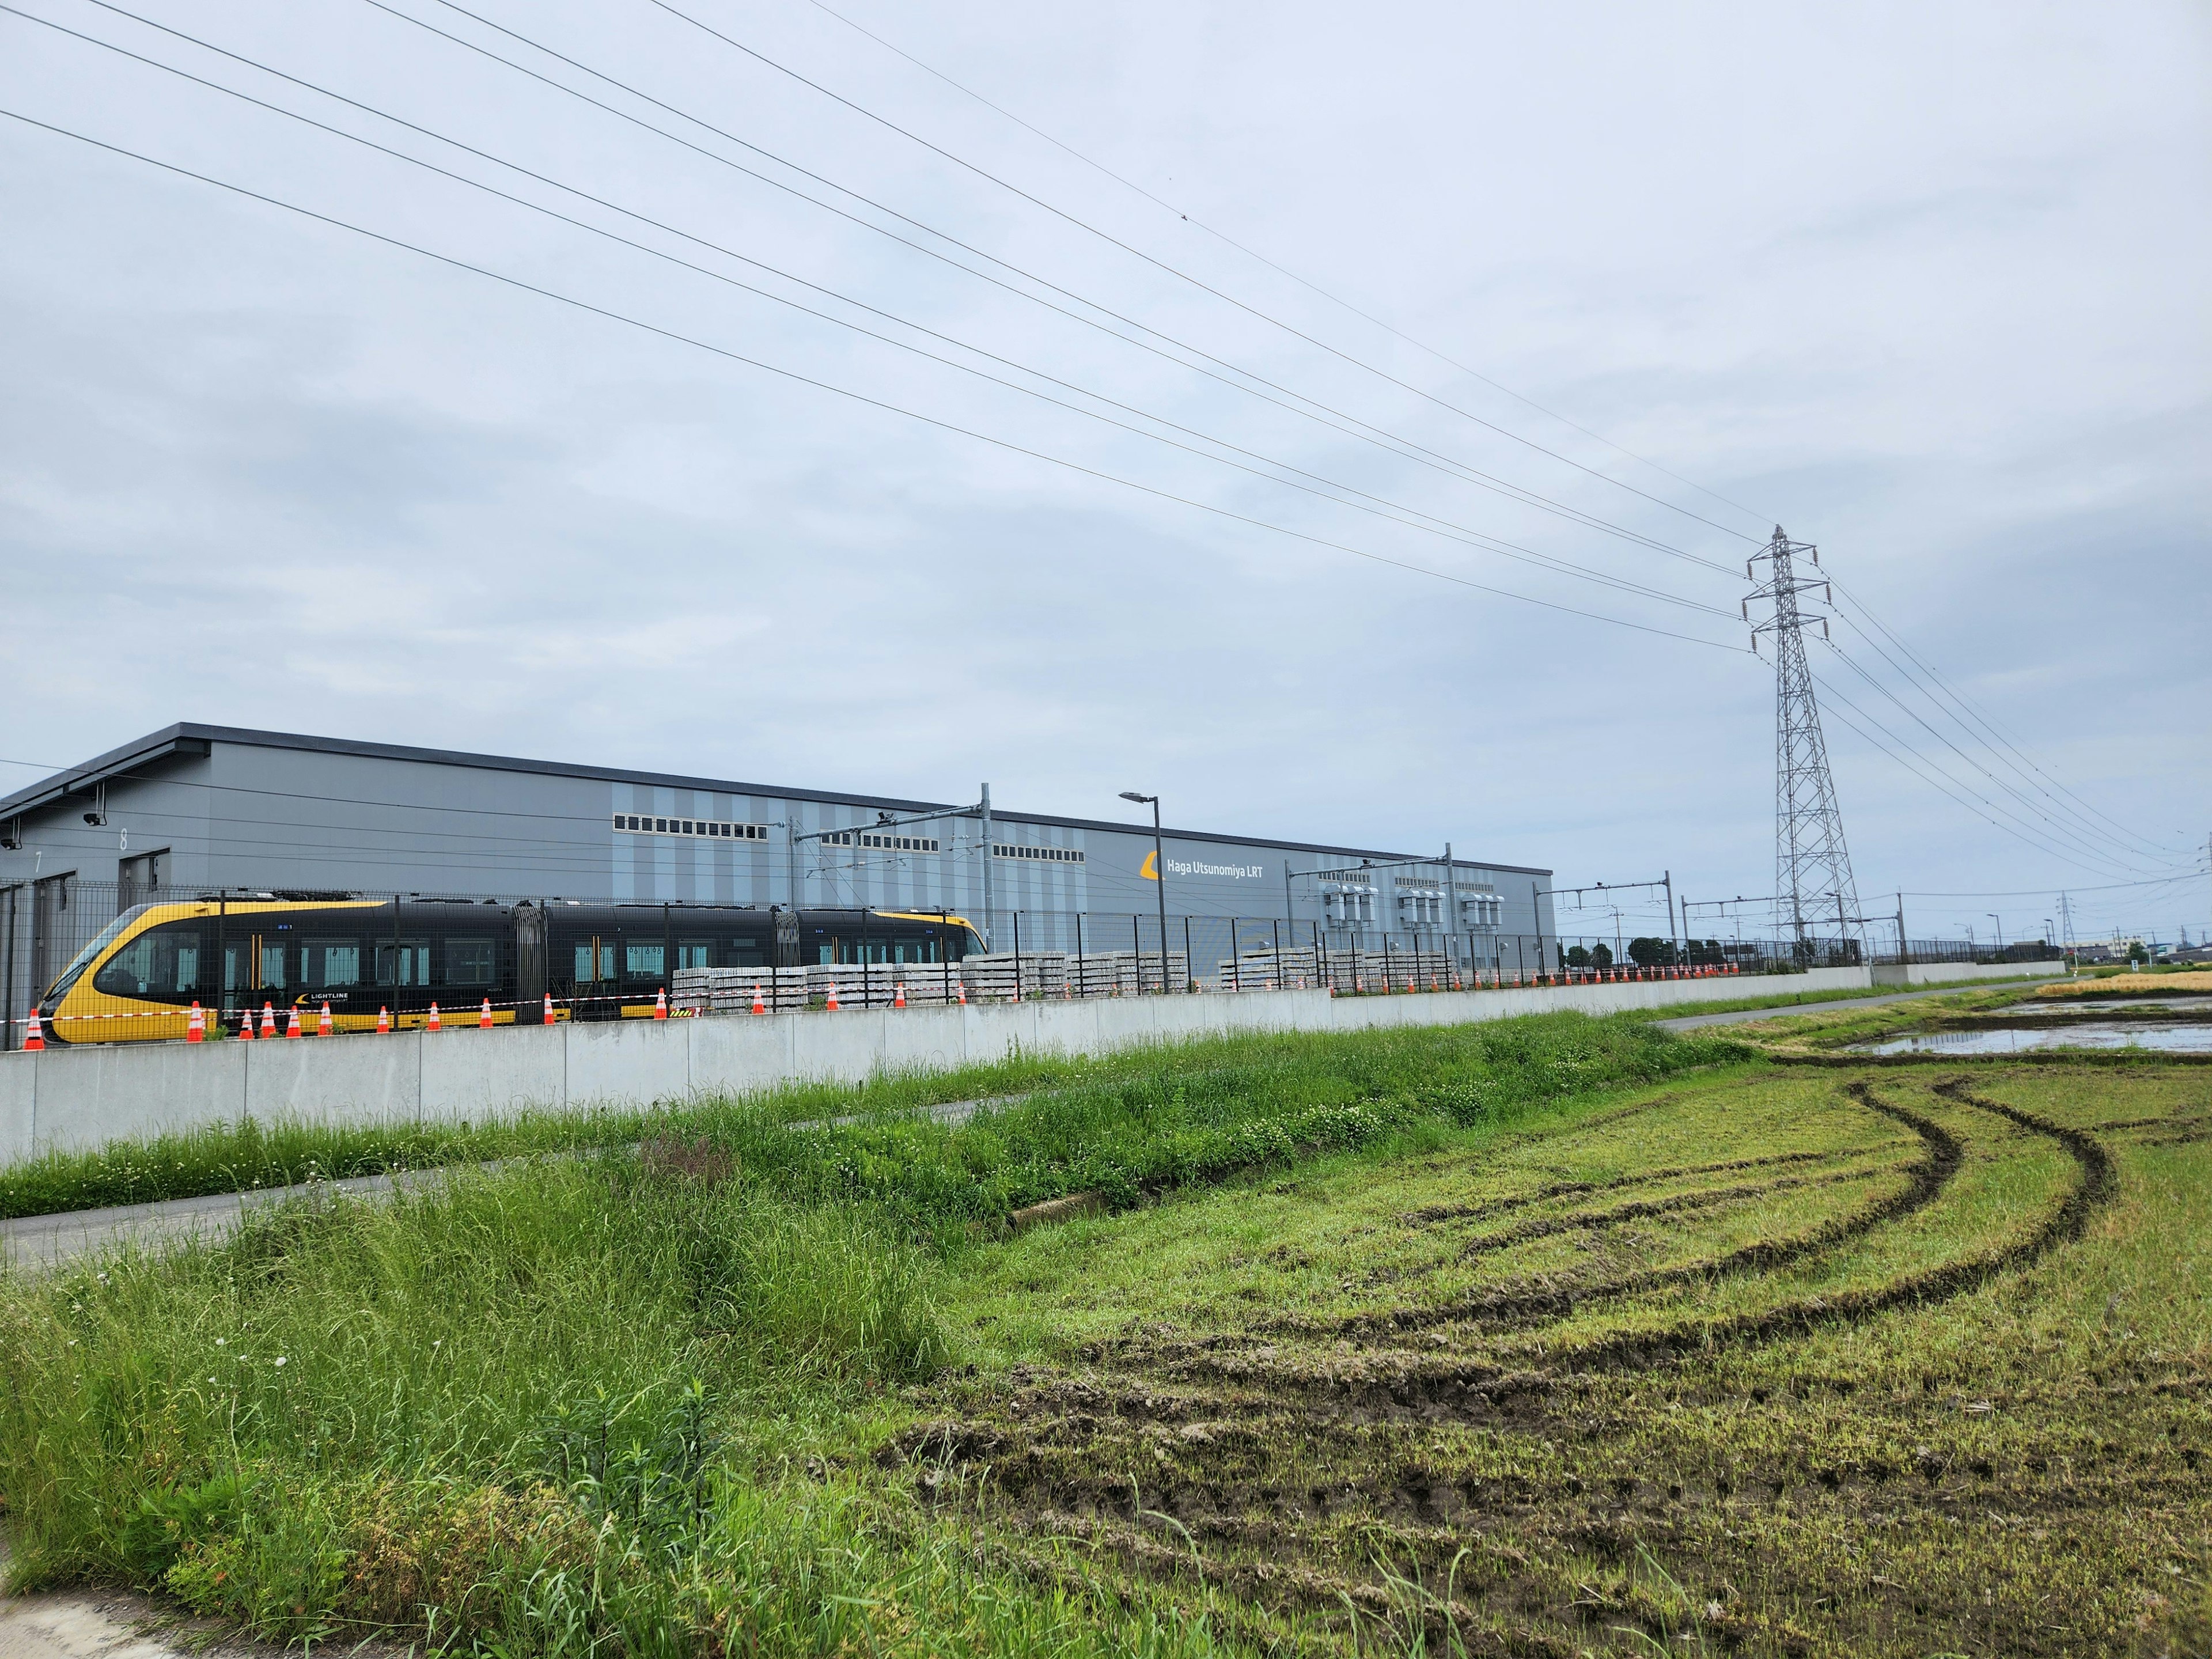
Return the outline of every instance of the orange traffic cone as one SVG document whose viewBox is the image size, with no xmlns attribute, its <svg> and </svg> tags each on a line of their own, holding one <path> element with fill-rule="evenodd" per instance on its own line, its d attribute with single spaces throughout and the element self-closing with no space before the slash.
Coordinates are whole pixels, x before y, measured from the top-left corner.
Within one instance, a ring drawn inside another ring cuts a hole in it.
<svg viewBox="0 0 2212 1659">
<path fill-rule="evenodd" d="M 767 1012 L 762 984 L 757 981 L 753 990 L 750 1012 L 755 1016 L 763 1015 Z"/>
<path fill-rule="evenodd" d="M 488 996 L 483 1000 L 480 1015 L 479 1030 L 492 1030 L 494 1023 L 491 1006 Z"/>
<path fill-rule="evenodd" d="M 836 983 L 833 979 L 829 985 L 825 1005 L 826 1011 L 836 1012 L 840 1008 Z"/>
<path fill-rule="evenodd" d="M 375 1030 L 378 1034 L 388 1034 L 392 1029 L 392 1024 L 388 1006 L 380 1006 L 377 1024 Z"/>
<path fill-rule="evenodd" d="M 23 1047 L 24 1052 L 42 1052 L 45 1047 L 40 1013 L 35 1004 L 30 1011 L 27 1033 Z"/>
<path fill-rule="evenodd" d="M 239 1034 L 240 1041 L 249 1041 L 254 1039 L 254 1018 L 250 1008 L 244 1012 Z"/>
<path fill-rule="evenodd" d="M 544 995 L 543 1011 L 543 1024 L 548 1027 L 556 1024 L 553 1002 L 549 992 Z"/>
<path fill-rule="evenodd" d="M 265 1001 L 259 1031 L 259 1036 L 264 1039 L 273 1038 L 276 1034 L 272 1004 Z"/>
<path fill-rule="evenodd" d="M 325 1001 L 321 1006 L 317 1033 L 319 1036 L 329 1036 L 334 1034 L 334 1024 L 329 1004 Z"/>
<path fill-rule="evenodd" d="M 431 1032 L 439 1032 L 441 1029 L 439 1006 L 434 1000 L 429 1006 L 423 1029 Z"/>
<path fill-rule="evenodd" d="M 892 1006 L 896 1009 L 902 1009 L 908 1006 L 903 981 L 896 982 Z"/>
<path fill-rule="evenodd" d="M 957 1000 L 960 1006 L 966 1006 L 968 1002 L 964 979 L 958 983 Z"/>
<path fill-rule="evenodd" d="M 200 1003 L 195 1000 L 191 1006 L 185 1038 L 187 1043 L 198 1043 L 204 1042 L 204 1015 Z"/>
<path fill-rule="evenodd" d="M 284 1036 L 289 1040 L 296 1040 L 302 1036 L 302 1031 L 298 1006 L 295 1003 L 288 1011 L 287 1023 Z"/>
<path fill-rule="evenodd" d="M 657 992 L 653 1018 L 657 1020 L 666 1020 L 669 1016 L 665 987 Z"/>
</svg>

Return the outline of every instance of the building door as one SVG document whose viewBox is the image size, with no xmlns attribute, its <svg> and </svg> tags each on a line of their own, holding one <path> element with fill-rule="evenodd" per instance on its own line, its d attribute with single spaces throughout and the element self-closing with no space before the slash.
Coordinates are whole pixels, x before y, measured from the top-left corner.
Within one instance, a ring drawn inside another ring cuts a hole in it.
<svg viewBox="0 0 2212 1659">
<path fill-rule="evenodd" d="M 19 884 L 0 890 L 0 1053 L 17 1047 L 15 1019 L 21 1017 L 19 1011 L 19 951 L 25 888 Z"/>
<path fill-rule="evenodd" d="M 70 948 L 76 923 L 76 876 L 72 872 L 40 879 L 33 884 L 31 949 L 31 986 L 34 995 L 41 996 L 75 952 Z"/>
<path fill-rule="evenodd" d="M 120 915 L 137 904 L 152 902 L 166 884 L 170 855 L 167 848 L 118 860 L 117 915 Z"/>
</svg>

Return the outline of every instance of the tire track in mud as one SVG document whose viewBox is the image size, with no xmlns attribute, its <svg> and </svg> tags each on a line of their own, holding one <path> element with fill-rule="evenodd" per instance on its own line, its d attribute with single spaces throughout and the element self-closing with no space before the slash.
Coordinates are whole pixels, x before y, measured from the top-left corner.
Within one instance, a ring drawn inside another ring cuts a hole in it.
<svg viewBox="0 0 2212 1659">
<path fill-rule="evenodd" d="M 1667 1181 L 1810 1162 L 1833 1161 L 1862 1152 L 1869 1153 L 1882 1149 L 1876 1146 L 1862 1149 L 1808 1151 L 1629 1173 L 1607 1179 L 1554 1182 L 1525 1193 L 1476 1204 L 1431 1206 L 1406 1212 L 1400 1219 L 1407 1225 L 1419 1226 L 1459 1219 L 1480 1220 L 1510 1213 L 1561 1197 L 1585 1196 Z"/>
<path fill-rule="evenodd" d="M 1603 1231 L 1639 1219 L 1662 1218 L 1755 1200 L 1781 1192 L 1875 1178 L 1893 1172 L 1889 1166 L 1880 1166 L 1781 1177 L 1765 1182 L 1703 1188 L 1658 1199 L 1634 1200 L 1603 1210 L 1574 1212 L 1558 1216 L 1538 1218 L 1468 1240 L 1461 1254 L 1462 1259 L 1569 1232 Z"/>
<path fill-rule="evenodd" d="M 1514 1530 L 1554 1504 L 1539 1490 L 1439 1487 L 1419 1463 L 1362 1468 L 1374 1425 L 1455 1423 L 1532 1436 L 1559 1432 L 1591 1373 L 1657 1369 L 1729 1346 L 1776 1340 L 1966 1293 L 2078 1239 L 2118 1188 L 2114 1160 L 2095 1134 L 1975 1092 L 1972 1078 L 1954 1076 L 1931 1086 L 1937 1097 L 1967 1113 L 1989 1115 L 2066 1151 L 2077 1173 L 2064 1197 L 2012 1244 L 1861 1290 L 1807 1297 L 1732 1320 L 1683 1322 L 1534 1352 L 1425 1356 L 1382 1345 L 1408 1328 L 1407 1309 L 1319 1328 L 1307 1335 L 1337 1336 L 1333 1350 L 1290 1339 L 1279 1350 L 1243 1330 L 1191 1343 L 1107 1343 L 1085 1353 L 1100 1369 L 1087 1376 L 1036 1372 L 982 1415 L 915 1425 L 885 1455 L 975 1470 L 979 1515 L 1079 1540 L 1133 1579 L 1205 1581 L 1267 1607 L 1326 1614 L 1348 1606 L 1361 1618 L 1408 1611 L 1387 1574 L 1380 1581 L 1341 1534 L 1347 1523 L 1413 1553 L 1441 1528 L 1450 1548 Z M 1958 1177 L 1974 1136 L 1881 1096 L 1863 1079 L 1847 1086 L 1850 1099 L 1908 1128 L 1921 1146 L 1903 1189 L 1791 1240 L 1768 1241 L 1665 1274 L 1698 1280 L 1807 1261 L 1935 1204 Z M 1496 1593 L 1531 1611 L 1510 1565 L 1492 1563 L 1484 1583 L 1447 1601 L 1425 1596 L 1419 1613 L 1432 1639 L 1461 1638 L 1470 1652 L 1566 1653 L 1580 1602 L 1552 1601 L 1553 1629 L 1509 1615 L 1510 1632 L 1492 1624 Z M 1632 1275 L 1604 1286 L 1522 1289 L 1486 1300 L 1494 1323 L 1533 1322 L 1652 1286 L 1656 1275 Z M 1309 1466 L 1328 1490 L 1301 1484 Z M 1603 1526 L 1602 1502 L 1587 1523 Z"/>
<path fill-rule="evenodd" d="M 1902 1167 L 1907 1183 L 1896 1193 L 1792 1239 L 1762 1240 L 1718 1256 L 1589 1284 L 1530 1286 L 1501 1290 L 1460 1302 L 1358 1315 L 1321 1324 L 1270 1323 L 1265 1329 L 1271 1335 L 1360 1339 L 1462 1324 L 1495 1332 L 1555 1321 L 1595 1304 L 1797 1263 L 1856 1240 L 1881 1225 L 1904 1218 L 1933 1202 L 1963 1165 L 1965 1148 L 1947 1128 L 1923 1115 L 1880 1099 L 1863 1083 L 1844 1091 L 1854 1101 L 1905 1125 L 1922 1143 L 1922 1157 Z"/>
<path fill-rule="evenodd" d="M 2081 1237 L 2091 1216 L 2110 1200 L 2118 1186 L 2111 1156 L 2093 1134 L 1970 1091 L 1972 1079 L 1955 1077 L 1931 1085 L 1932 1091 L 1956 1103 L 1996 1115 L 2021 1128 L 2058 1142 L 2075 1160 L 2081 1176 L 2067 1199 L 2031 1236 L 2003 1249 L 1955 1261 L 1869 1289 L 1797 1299 L 1773 1309 L 1702 1325 L 1686 1324 L 1649 1333 L 1626 1334 L 1547 1357 L 1553 1366 L 1583 1370 L 1639 1369 L 1669 1363 L 1690 1354 L 1747 1341 L 1770 1341 L 1842 1323 L 1857 1323 L 1898 1308 L 1946 1301 L 2033 1265 L 2054 1248 Z M 1906 1109 L 1880 1101 L 1864 1084 L 1853 1085 L 1868 1104 L 1895 1115 Z"/>
</svg>

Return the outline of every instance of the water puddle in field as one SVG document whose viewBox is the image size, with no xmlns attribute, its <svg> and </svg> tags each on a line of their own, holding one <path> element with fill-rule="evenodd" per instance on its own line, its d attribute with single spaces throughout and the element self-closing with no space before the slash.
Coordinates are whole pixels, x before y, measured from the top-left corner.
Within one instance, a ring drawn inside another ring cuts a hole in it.
<svg viewBox="0 0 2212 1659">
<path fill-rule="evenodd" d="M 2034 1012 L 2067 1012 L 2072 1009 L 2102 1010 L 2141 1007 L 2190 1011 L 2212 1010 L 2212 996 L 2178 994 L 2173 996 L 2051 1000 L 2051 1006 L 2033 1005 Z"/>
<path fill-rule="evenodd" d="M 2065 1027 L 1940 1032 L 1916 1035 L 1851 1045 L 1850 1051 L 1881 1054 L 1924 1053 L 1961 1054 L 2004 1054 L 2058 1047 L 2104 1049 L 2130 1048 L 2187 1053 L 2212 1053 L 2212 1024 L 2100 1024 L 2086 1021 Z"/>
</svg>

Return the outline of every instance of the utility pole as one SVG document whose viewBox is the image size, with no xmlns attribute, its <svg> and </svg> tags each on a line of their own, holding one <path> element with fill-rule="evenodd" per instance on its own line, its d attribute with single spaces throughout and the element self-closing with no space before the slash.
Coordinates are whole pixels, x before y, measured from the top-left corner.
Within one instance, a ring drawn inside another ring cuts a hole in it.
<svg viewBox="0 0 2212 1659">
<path fill-rule="evenodd" d="M 1681 960 L 1681 938 L 1676 933 L 1674 890 L 1671 882 L 1671 870 L 1662 872 L 1662 883 L 1666 889 L 1668 897 L 1670 944 L 1674 948 L 1677 960 Z"/>
<path fill-rule="evenodd" d="M 1758 584 L 1743 603 L 1745 618 L 1753 599 L 1771 604 L 1772 614 L 1753 627 L 1753 649 L 1761 635 L 1772 635 L 1777 659 L 1776 883 L 1778 920 L 1786 925 L 1799 957 L 1808 954 L 1808 929 L 1833 912 L 1847 941 L 1858 914 L 1854 882 L 1803 642 L 1803 626 L 1817 621 L 1826 637 L 1826 617 L 1804 615 L 1799 597 L 1828 586 L 1824 578 L 1801 576 L 1794 562 L 1802 553 L 1818 569 L 1818 551 L 1812 544 L 1792 543 L 1778 525 L 1766 547 L 1746 563 L 1747 578 Z M 1766 580 L 1761 583 L 1755 567 L 1763 561 L 1768 565 Z"/>
<path fill-rule="evenodd" d="M 2060 942 L 2062 951 L 2068 965 L 2069 976 L 2075 971 L 2076 965 L 2074 939 L 2074 926 L 2071 917 L 2069 896 L 2063 891 L 2059 896 L 2060 925 L 2062 935 Z"/>
<path fill-rule="evenodd" d="M 1452 844 L 1449 841 L 1444 845 L 1444 861 L 1447 890 L 1447 905 L 1444 920 L 1448 964 L 1450 960 L 1451 942 L 1456 934 L 1461 921 L 1456 892 L 1455 872 L 1453 862 Z"/>
<path fill-rule="evenodd" d="M 1154 820 L 1155 850 L 1152 861 L 1158 896 L 1160 949 L 1161 995 L 1169 994 L 1169 959 L 1164 900 L 1165 871 L 1162 836 L 1159 796 L 1132 791 L 1122 791 L 1120 798 L 1138 804 L 1151 804 Z M 1138 991 L 1141 995 L 1141 957 L 1138 962 Z M 1231 923 L 1231 955 L 1236 955 L 1235 927 Z"/>
<path fill-rule="evenodd" d="M 989 784 L 986 781 L 981 785 L 980 807 L 981 836 L 981 893 L 983 918 L 982 933 L 987 951 L 992 948 L 993 866 L 994 848 Z"/>
</svg>

